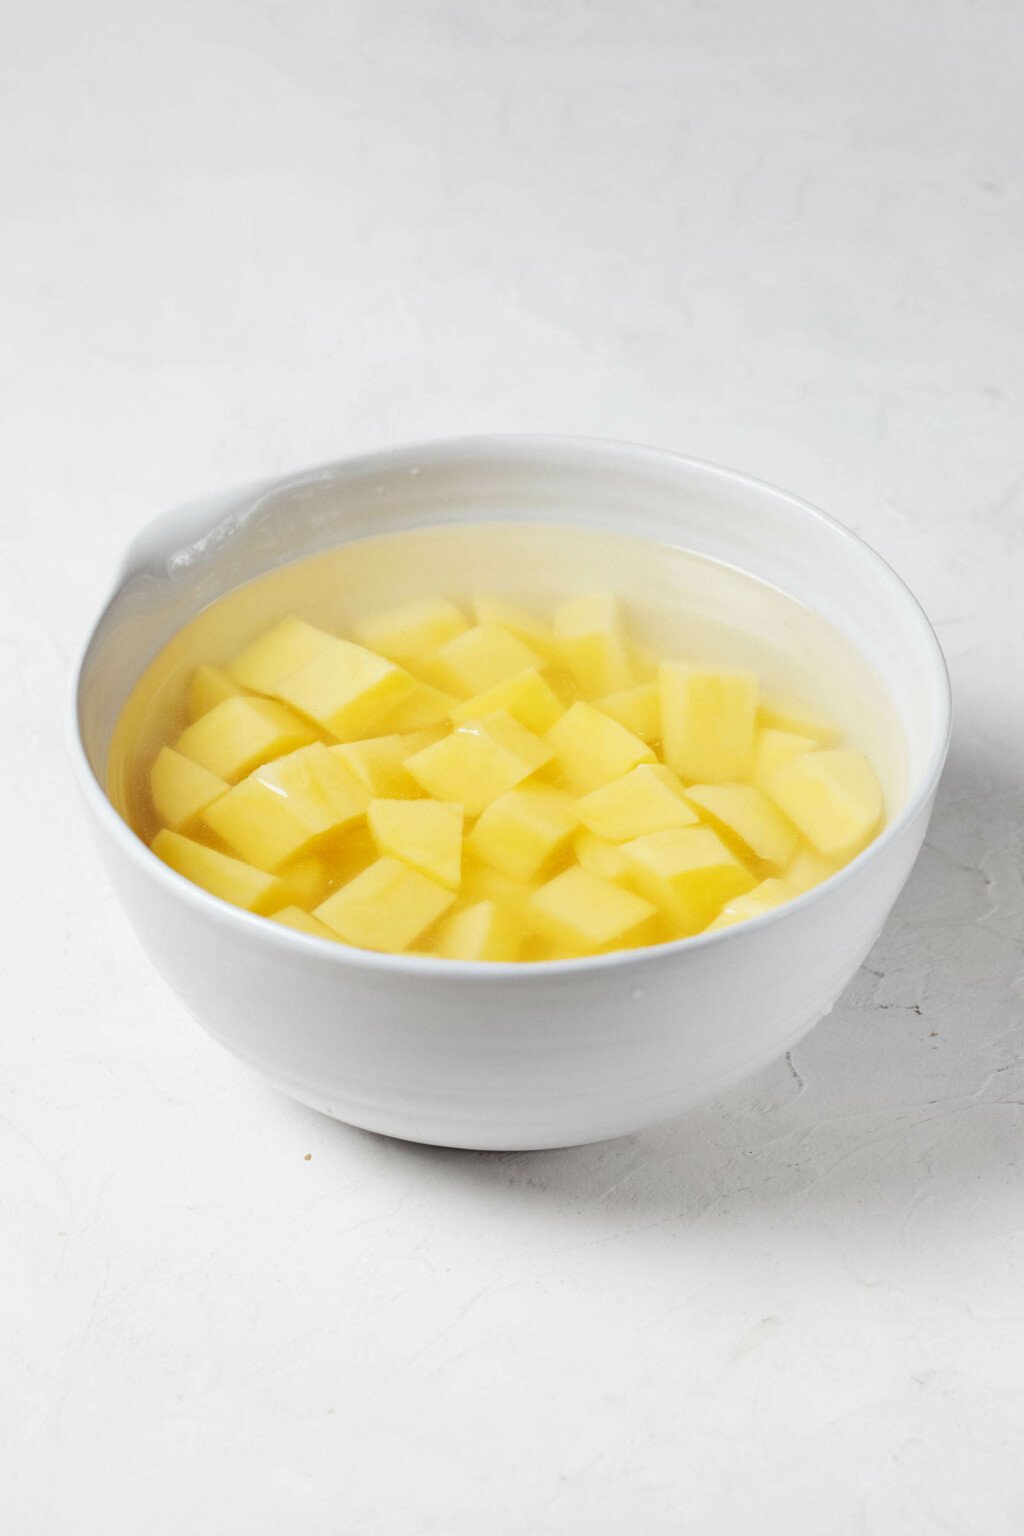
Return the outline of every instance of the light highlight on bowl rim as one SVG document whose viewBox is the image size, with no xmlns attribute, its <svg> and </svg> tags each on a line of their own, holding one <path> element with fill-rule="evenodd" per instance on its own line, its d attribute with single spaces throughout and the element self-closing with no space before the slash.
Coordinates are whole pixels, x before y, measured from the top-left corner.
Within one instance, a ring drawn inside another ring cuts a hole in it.
<svg viewBox="0 0 1024 1536">
<path fill-rule="evenodd" d="M 339 468 L 390 464 L 396 458 L 418 461 L 471 451 L 504 451 L 574 448 L 596 454 L 635 455 L 640 470 L 644 461 L 666 461 L 713 473 L 721 479 L 785 498 L 794 507 L 825 524 L 859 551 L 913 617 L 932 655 L 941 726 L 918 784 L 896 815 L 860 854 L 827 880 L 766 913 L 717 932 L 706 932 L 655 946 L 614 951 L 603 955 L 537 962 L 457 961 L 418 955 L 395 955 L 329 943 L 246 911 L 211 895 L 164 864 L 123 820 L 107 796 L 88 759 L 80 729 L 78 704 L 82 671 L 100 620 L 120 589 L 119 577 L 105 597 L 76 657 L 71 676 L 66 723 L 68 750 L 80 787 L 103 824 L 127 854 L 150 877 L 167 883 L 169 892 L 209 915 L 211 921 L 241 924 L 244 932 L 259 924 L 263 942 L 311 954 L 330 964 L 437 977 L 440 968 L 452 981 L 464 976 L 504 983 L 513 978 L 643 966 L 655 958 L 701 946 L 727 944 L 750 932 L 781 922 L 815 902 L 877 856 L 919 812 L 935 791 L 948 751 L 952 730 L 952 703 L 948 669 L 934 629 L 908 585 L 872 547 L 843 524 L 809 502 L 766 481 L 686 455 L 627 442 L 541 434 L 514 434 L 433 440 L 362 455 L 277 477 L 283 486 L 304 473 L 318 474 Z"/>
</svg>

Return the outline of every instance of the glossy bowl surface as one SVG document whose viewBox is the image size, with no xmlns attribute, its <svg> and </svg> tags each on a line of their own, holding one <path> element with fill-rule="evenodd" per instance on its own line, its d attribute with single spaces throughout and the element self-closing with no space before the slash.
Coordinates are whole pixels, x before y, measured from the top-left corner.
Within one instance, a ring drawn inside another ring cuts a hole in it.
<svg viewBox="0 0 1024 1536">
<path fill-rule="evenodd" d="M 508 437 L 445 441 L 391 450 L 215 496 L 157 519 L 133 542 L 82 653 L 73 684 L 70 750 L 111 880 L 148 954 L 185 1005 L 213 1036 L 276 1087 L 336 1119 L 407 1139 L 477 1149 L 527 1149 L 579 1144 L 633 1132 L 705 1101 L 793 1046 L 830 1008 L 866 956 L 909 873 L 925 833 L 950 735 L 950 698 L 945 664 L 931 627 L 909 590 L 867 545 L 816 508 L 782 491 L 727 470 L 659 450 L 576 439 Z M 847 637 L 885 685 L 907 740 L 908 788 L 905 803 L 868 849 L 830 881 L 768 915 L 728 930 L 646 950 L 530 966 L 443 962 L 334 947 L 219 902 L 163 866 L 120 818 L 101 787 L 113 726 L 135 680 L 168 639 L 210 601 L 276 566 L 349 540 L 435 523 L 508 520 L 572 523 L 647 537 L 726 561 L 768 581 L 821 614 Z"/>
</svg>

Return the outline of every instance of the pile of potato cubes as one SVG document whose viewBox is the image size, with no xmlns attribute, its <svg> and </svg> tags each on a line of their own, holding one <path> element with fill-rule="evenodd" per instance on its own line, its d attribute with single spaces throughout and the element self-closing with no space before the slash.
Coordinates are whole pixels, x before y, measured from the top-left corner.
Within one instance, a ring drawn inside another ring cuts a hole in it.
<svg viewBox="0 0 1024 1536">
<path fill-rule="evenodd" d="M 475 599 L 472 618 L 449 600 L 419 599 L 360 624 L 344 639 L 292 616 L 277 622 L 221 667 L 199 666 L 188 689 L 186 728 L 152 763 L 149 788 L 160 829 L 151 847 L 169 866 L 216 896 L 308 934 L 371 950 L 474 961 L 553 960 L 663 942 L 727 926 L 771 909 L 830 875 L 869 842 L 882 816 L 882 797 L 874 771 L 822 718 L 792 703 L 760 697 L 754 673 L 650 658 L 631 643 L 616 599 L 599 594 L 564 601 L 548 623 L 498 597 Z"/>
</svg>

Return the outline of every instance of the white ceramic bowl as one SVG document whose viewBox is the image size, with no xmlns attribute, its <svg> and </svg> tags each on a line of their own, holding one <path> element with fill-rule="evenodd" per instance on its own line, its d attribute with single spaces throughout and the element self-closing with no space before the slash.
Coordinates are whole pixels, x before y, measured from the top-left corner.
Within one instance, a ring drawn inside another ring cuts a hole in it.
<svg viewBox="0 0 1024 1536">
<path fill-rule="evenodd" d="M 74 685 L 71 750 L 110 877 L 146 951 L 182 1001 L 211 1034 L 270 1083 L 312 1107 L 358 1126 L 423 1142 L 480 1149 L 532 1149 L 585 1143 L 636 1131 L 705 1101 L 790 1048 L 832 1007 L 879 933 L 922 843 L 949 741 L 949 679 L 935 636 L 914 598 L 882 560 L 852 534 L 805 502 L 741 475 L 662 451 L 578 440 L 509 437 L 432 443 L 369 456 L 212 498 L 157 520 L 134 542 L 82 654 Z M 886 686 L 907 739 L 908 791 L 903 807 L 866 851 L 828 882 L 770 914 L 731 929 L 646 950 L 530 966 L 441 962 L 330 946 L 222 903 L 166 868 L 122 821 L 103 792 L 104 765 L 115 720 L 137 677 L 163 644 L 198 610 L 233 587 L 287 561 L 352 539 L 441 522 L 503 519 L 572 522 L 649 537 L 730 562 L 772 583 L 821 613 L 848 637 Z"/>
</svg>

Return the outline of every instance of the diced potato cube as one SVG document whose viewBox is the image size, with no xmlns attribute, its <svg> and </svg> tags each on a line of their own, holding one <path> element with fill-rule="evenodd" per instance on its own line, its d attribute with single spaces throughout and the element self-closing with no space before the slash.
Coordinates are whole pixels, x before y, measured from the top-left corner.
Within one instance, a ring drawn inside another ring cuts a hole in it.
<svg viewBox="0 0 1024 1536">
<path fill-rule="evenodd" d="M 665 765 L 644 763 L 579 799 L 577 805 L 579 820 L 598 836 L 617 842 L 623 842 L 649 833 L 695 824 L 699 818 L 683 798 L 683 789 L 677 775 Z"/>
<path fill-rule="evenodd" d="M 418 793 L 418 786 L 404 768 L 405 759 L 448 734 L 443 728 L 438 727 L 404 734 L 397 733 L 334 746 L 329 749 L 367 789 L 373 798 L 408 798 Z"/>
<path fill-rule="evenodd" d="M 744 865 L 735 857 L 710 827 L 696 826 L 649 834 L 621 846 L 631 866 L 631 878 L 641 892 L 663 909 L 681 937 L 699 932 L 718 914 L 725 902 L 751 888 L 756 882 Z"/>
<path fill-rule="evenodd" d="M 656 909 L 650 902 L 578 865 L 574 865 L 541 887 L 531 899 L 529 905 L 534 924 L 540 932 L 558 943 L 569 944 L 586 953 L 613 946 L 622 946 L 639 937 L 638 931 L 656 916 Z"/>
<path fill-rule="evenodd" d="M 550 660 L 555 656 L 555 642 L 550 626 L 528 609 L 503 597 L 483 594 L 475 598 L 473 604 L 476 619 L 480 625 L 497 625 L 509 631 L 543 658 Z"/>
<path fill-rule="evenodd" d="M 687 800 L 719 828 L 738 837 L 748 850 L 761 860 L 780 867 L 788 862 L 794 853 L 798 839 L 796 828 L 769 798 L 756 787 L 743 784 L 700 784 L 691 786 L 686 791 Z"/>
<path fill-rule="evenodd" d="M 153 840 L 152 851 L 169 867 L 213 895 L 242 908 L 264 915 L 285 905 L 290 897 L 288 891 L 281 881 L 266 872 L 171 830 L 162 829 Z"/>
<path fill-rule="evenodd" d="M 367 822 L 379 854 L 396 857 L 443 885 L 457 890 L 461 877 L 463 820 L 463 806 L 426 799 L 379 799 L 371 802 L 367 812 Z"/>
<path fill-rule="evenodd" d="M 411 692 L 377 724 L 377 728 L 388 732 L 409 733 L 431 728 L 441 724 L 448 724 L 452 709 L 458 701 L 454 695 L 415 679 Z"/>
<path fill-rule="evenodd" d="M 632 867 L 618 844 L 599 837 L 588 828 L 582 826 L 574 836 L 572 844 L 576 858 L 580 865 L 610 880 L 621 881 L 627 880 Z"/>
<path fill-rule="evenodd" d="M 530 930 L 529 901 L 539 887 L 536 881 L 519 880 L 504 874 L 488 864 L 477 862 L 467 849 L 461 889 L 461 900 L 468 902 L 491 901 L 512 920 L 520 931 Z"/>
<path fill-rule="evenodd" d="M 836 749 L 802 754 L 794 758 L 775 775 L 769 785 L 769 794 L 819 853 L 851 855 L 862 847 L 876 828 L 882 813 L 882 794 L 875 773 L 864 756 L 850 749 Z"/>
<path fill-rule="evenodd" d="M 547 733 L 546 740 L 554 752 L 558 769 L 569 792 L 584 795 L 621 776 L 640 763 L 653 763 L 656 755 L 646 743 L 611 718 L 589 704 L 576 701 Z"/>
<path fill-rule="evenodd" d="M 594 705 L 650 745 L 661 740 L 660 696 L 658 682 L 651 681 L 594 700 Z"/>
<path fill-rule="evenodd" d="M 832 746 L 838 739 L 839 733 L 834 725 L 815 711 L 798 700 L 777 694 L 769 694 L 758 701 L 757 722 L 759 726 L 809 738 L 819 747 Z"/>
<path fill-rule="evenodd" d="M 338 943 L 338 936 L 330 929 L 312 914 L 297 906 L 291 905 L 271 914 L 271 920 L 275 922 L 301 932 Z"/>
<path fill-rule="evenodd" d="M 509 631 L 498 625 L 476 625 L 442 647 L 422 670 L 429 681 L 464 698 L 484 692 L 520 672 L 543 665 L 541 659 L 532 649 Z"/>
<path fill-rule="evenodd" d="M 493 901 L 483 900 L 454 913 L 443 919 L 439 927 L 434 946 L 435 952 L 443 958 L 456 960 L 510 962 L 517 958 L 519 942 L 514 923 Z"/>
<path fill-rule="evenodd" d="M 754 734 L 757 688 L 756 676 L 751 672 L 666 663 L 660 668 L 661 723 L 664 760 L 685 780 L 712 783 L 748 779 L 753 769 Z"/>
<path fill-rule="evenodd" d="M 274 693 L 279 680 L 297 669 L 332 642 L 333 637 L 326 632 L 294 617 L 284 619 L 251 642 L 227 664 L 226 671 L 236 684 L 260 693 Z"/>
<path fill-rule="evenodd" d="M 274 687 L 276 696 L 316 722 L 340 741 L 351 741 L 367 735 L 414 690 L 413 679 L 399 667 L 363 647 L 341 639 L 332 640 L 296 669 L 277 681 Z"/>
<path fill-rule="evenodd" d="M 501 710 L 505 711 L 534 733 L 543 735 L 565 712 L 565 706 L 550 686 L 535 668 L 530 668 L 465 701 L 457 703 L 451 710 L 451 720 L 457 724 Z"/>
<path fill-rule="evenodd" d="M 748 892 L 732 899 L 725 904 L 718 916 L 705 931 L 715 931 L 761 915 L 794 898 L 799 892 L 783 880 L 772 878 L 763 881 Z"/>
<path fill-rule="evenodd" d="M 208 808 L 203 820 L 234 850 L 253 865 L 270 870 L 308 850 L 312 844 L 329 833 L 342 831 L 363 819 L 370 798 L 366 790 L 323 743 L 315 743 L 260 768 Z"/>
<path fill-rule="evenodd" d="M 629 687 L 633 681 L 628 650 L 616 599 L 607 593 L 572 599 L 562 604 L 555 613 L 554 636 L 564 663 L 576 679 L 584 695 L 590 698 L 618 692 Z"/>
<path fill-rule="evenodd" d="M 406 760 L 406 769 L 427 793 L 437 799 L 463 805 L 468 815 L 477 816 L 497 796 L 512 788 L 550 760 L 553 753 L 549 746 L 503 711 L 463 724 L 450 735 Z"/>
<path fill-rule="evenodd" d="M 151 767 L 150 783 L 153 806 L 160 821 L 173 830 L 181 830 L 197 820 L 205 809 L 215 800 L 229 791 L 227 782 L 192 760 L 165 746 L 160 752 Z"/>
<path fill-rule="evenodd" d="M 816 749 L 817 743 L 813 738 L 767 727 L 759 727 L 756 733 L 753 778 L 758 787 L 765 789 L 776 772 L 795 757 Z"/>
<path fill-rule="evenodd" d="M 324 863 L 317 856 L 305 855 L 283 865 L 276 873 L 280 881 L 287 887 L 290 903 L 308 911 L 324 900 L 331 890 L 331 881 Z"/>
<path fill-rule="evenodd" d="M 454 603 L 444 599 L 423 598 L 412 601 L 386 613 L 368 618 L 355 626 L 356 639 L 364 646 L 402 665 L 407 665 L 436 650 L 468 628 L 468 621 Z"/>
<path fill-rule="evenodd" d="M 175 750 L 230 783 L 234 783 L 263 763 L 313 741 L 316 735 L 308 724 L 278 702 L 238 695 L 223 701 L 186 728 L 175 743 Z"/>
<path fill-rule="evenodd" d="M 225 672 L 211 666 L 203 664 L 198 667 L 190 680 L 186 694 L 186 707 L 189 720 L 194 721 L 224 700 L 241 694 L 242 690 Z"/>
<path fill-rule="evenodd" d="M 839 856 L 824 856 L 803 843 L 798 849 L 791 863 L 783 874 L 786 883 L 800 893 L 804 892 L 827 880 L 849 861 L 847 857 Z"/>
<path fill-rule="evenodd" d="M 546 785 L 525 785 L 502 794 L 487 806 L 467 839 L 467 847 L 476 857 L 515 879 L 528 880 L 541 876 L 567 844 L 577 822 L 575 803 L 568 794 Z"/>
<path fill-rule="evenodd" d="M 331 896 L 316 909 L 315 915 L 347 943 L 367 949 L 400 954 L 413 945 L 454 902 L 454 894 L 400 860 L 384 856 Z"/>
</svg>

